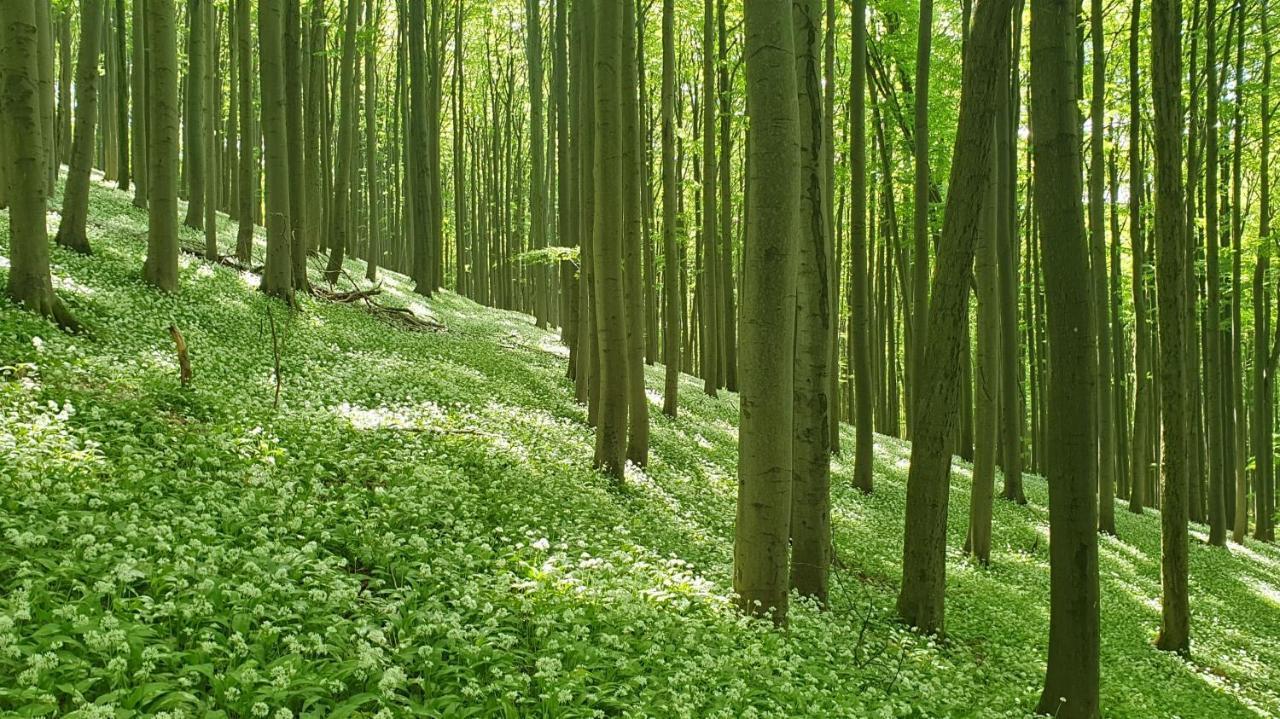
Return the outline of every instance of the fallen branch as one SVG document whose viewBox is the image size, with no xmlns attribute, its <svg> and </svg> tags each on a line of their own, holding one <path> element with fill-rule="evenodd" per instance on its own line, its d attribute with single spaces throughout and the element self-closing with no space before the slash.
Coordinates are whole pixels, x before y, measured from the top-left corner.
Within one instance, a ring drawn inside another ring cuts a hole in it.
<svg viewBox="0 0 1280 719">
<path fill-rule="evenodd" d="M 184 245 L 181 249 L 183 252 L 217 264 L 241 271 L 249 272 L 255 274 L 262 274 L 265 268 L 264 266 L 246 265 L 234 256 L 228 255 L 220 255 L 210 258 L 203 248 L 197 248 Z"/>
<path fill-rule="evenodd" d="M 180 370 L 180 380 L 181 386 L 185 387 L 189 386 L 192 378 L 192 371 L 187 347 L 183 335 L 175 324 L 170 324 L 168 328 L 169 333 L 175 344 Z"/>
<path fill-rule="evenodd" d="M 382 304 L 372 298 L 383 293 L 381 283 L 369 289 L 361 290 L 358 284 L 344 268 L 340 271 L 354 289 L 347 291 L 337 291 L 331 282 L 328 288 L 316 286 L 312 288 L 312 295 L 320 299 L 347 304 L 362 302 L 369 313 L 390 323 L 399 325 L 406 330 L 441 332 L 448 330 L 445 325 L 435 320 L 421 317 L 410 309 Z"/>
</svg>

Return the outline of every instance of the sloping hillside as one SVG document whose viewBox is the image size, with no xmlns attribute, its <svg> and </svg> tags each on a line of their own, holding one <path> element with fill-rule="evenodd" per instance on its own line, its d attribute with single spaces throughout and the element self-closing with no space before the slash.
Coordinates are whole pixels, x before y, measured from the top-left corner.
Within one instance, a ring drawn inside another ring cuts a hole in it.
<svg viewBox="0 0 1280 719">
<path fill-rule="evenodd" d="M 878 438 L 875 494 L 866 498 L 847 487 L 847 456 L 837 461 L 833 516 L 839 560 L 830 613 L 797 607 L 790 630 L 781 633 L 736 616 L 730 602 L 737 398 L 708 399 L 690 377 L 683 385 L 679 420 L 653 413 L 653 465 L 618 489 L 590 471 L 591 432 L 564 376 L 565 349 L 522 315 L 483 308 L 447 292 L 428 302 L 410 294 L 406 278 L 385 273 L 383 300 L 441 321 L 444 332 L 408 331 L 353 306 L 306 298 L 295 315 L 253 291 L 257 278 L 184 255 L 180 295 L 165 297 L 141 283 L 145 217 L 120 193 L 96 186 L 90 213 L 91 258 L 54 250 L 55 283 L 92 335 L 71 337 L 8 304 L 0 304 L 0 708 L 4 715 L 297 717 L 302 716 L 1024 716 L 1038 700 L 1046 645 L 1048 578 L 1045 483 L 1029 479 L 1030 507 L 996 503 L 994 567 L 978 568 L 952 550 L 948 570 L 948 638 L 944 643 L 911 635 L 892 620 L 900 563 L 907 445 Z M 1117 510 L 1120 539 L 1102 539 L 1103 704 L 1109 717 L 1252 717 L 1280 715 L 1280 551 L 1271 546 L 1192 548 L 1193 659 L 1188 663 L 1153 649 L 1159 598 L 1158 519 Z M 951 546 L 962 545 L 968 496 L 968 468 L 958 465 L 952 495 Z M 180 327 L 190 347 L 195 381 L 181 389 L 169 325 Z M 0 212 L 0 276 L 7 267 L 7 219 Z M 662 368 L 650 368 L 651 398 L 658 407 Z M 277 393 L 273 328 L 279 352 L 279 399 Z"/>
</svg>

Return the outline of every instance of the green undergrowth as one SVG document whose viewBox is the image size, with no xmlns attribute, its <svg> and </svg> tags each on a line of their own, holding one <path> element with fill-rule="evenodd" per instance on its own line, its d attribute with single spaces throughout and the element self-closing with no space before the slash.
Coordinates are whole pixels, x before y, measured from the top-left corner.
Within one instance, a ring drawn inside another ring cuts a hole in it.
<svg viewBox="0 0 1280 719">
<path fill-rule="evenodd" d="M 255 291 L 256 277 L 183 255 L 180 293 L 167 297 L 140 281 L 146 218 L 122 193 L 95 185 L 90 215 L 91 258 L 53 250 L 57 289 L 92 334 L 75 336 L 0 302 L 0 693 L 0 713 L 7 716 L 166 717 L 437 716 L 872 717 L 1027 716 L 1038 699 L 1046 651 L 1048 584 L 1045 482 L 1028 479 L 1029 507 L 996 502 L 993 567 L 979 568 L 961 557 L 969 483 L 967 465 L 958 464 L 951 501 L 947 639 L 919 638 L 892 620 L 901 554 L 907 445 L 877 437 L 876 492 L 866 497 L 849 488 L 849 455 L 835 460 L 833 520 L 839 561 L 829 613 L 798 602 L 785 633 L 739 617 L 730 604 L 737 397 L 707 398 L 692 378 L 683 378 L 679 419 L 660 415 L 661 368 L 650 368 L 653 461 L 618 488 L 590 470 L 592 433 L 564 375 L 565 348 L 521 314 L 485 309 L 446 291 L 428 301 L 411 294 L 407 278 L 384 272 L 384 300 L 445 324 L 445 332 L 409 332 L 354 306 L 304 298 L 294 314 Z M 1185 660 L 1153 649 L 1159 604 L 1159 519 L 1118 510 L 1119 539 L 1102 538 L 1103 702 L 1108 717 L 1254 717 L 1280 714 L 1280 550 L 1263 544 L 1219 550 L 1192 543 L 1193 656 Z M 182 389 L 168 325 L 180 327 L 190 348 L 195 381 Z M 0 259 L 8 255 L 7 217 L 0 220 Z M 224 249 L 234 245 L 234 226 L 221 217 Z M 272 325 L 281 361 L 278 407 Z M 184 245 L 199 246 L 200 236 L 184 229 Z"/>
</svg>

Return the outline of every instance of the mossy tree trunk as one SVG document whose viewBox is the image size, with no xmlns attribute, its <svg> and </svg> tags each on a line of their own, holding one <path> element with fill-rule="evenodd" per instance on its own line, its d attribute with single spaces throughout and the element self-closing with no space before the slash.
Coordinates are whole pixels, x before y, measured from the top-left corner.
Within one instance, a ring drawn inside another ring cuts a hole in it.
<svg viewBox="0 0 1280 719">
<path fill-rule="evenodd" d="M 855 435 L 853 485 L 864 492 L 871 492 L 873 487 L 873 454 L 874 450 L 872 392 L 870 275 L 867 242 L 866 125 L 866 43 L 865 0 L 853 0 L 853 38 L 850 79 L 851 101 L 850 135 L 851 219 L 851 328 L 849 350 L 852 357 Z"/>
</svg>

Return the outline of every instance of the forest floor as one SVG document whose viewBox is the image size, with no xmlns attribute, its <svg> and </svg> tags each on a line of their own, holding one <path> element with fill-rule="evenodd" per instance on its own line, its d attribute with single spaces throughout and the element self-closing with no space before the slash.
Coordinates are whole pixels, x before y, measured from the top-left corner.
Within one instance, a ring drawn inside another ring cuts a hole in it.
<svg viewBox="0 0 1280 719">
<path fill-rule="evenodd" d="M 739 617 L 730 603 L 737 401 L 731 393 L 708 399 L 693 378 L 683 377 L 680 418 L 665 418 L 652 390 L 652 464 L 629 473 L 621 490 L 589 469 L 593 434 L 564 374 L 566 349 L 522 314 L 486 309 L 446 291 L 423 301 L 403 276 L 383 272 L 382 299 L 443 323 L 444 331 L 411 331 L 350 305 L 307 297 L 296 314 L 255 292 L 256 276 L 182 255 L 181 293 L 166 297 L 140 281 L 146 218 L 123 193 L 95 184 L 89 217 L 93 257 L 53 250 L 56 288 L 92 334 L 73 336 L 0 301 L 0 714 L 24 716 L 644 716 L 985 717 L 1029 715 L 1039 697 L 1047 639 L 1048 567 L 1046 484 L 1027 478 L 1028 507 L 996 501 L 992 567 L 979 568 L 961 555 L 969 496 L 969 466 L 957 462 L 950 502 L 946 640 L 917 637 L 892 619 L 901 558 L 908 445 L 877 436 L 873 496 L 849 488 L 849 453 L 835 459 L 832 514 L 839 561 L 829 613 L 801 603 L 785 633 Z M 1119 538 L 1101 538 L 1103 706 L 1108 717 L 1252 717 L 1280 715 L 1280 548 L 1263 545 L 1210 549 L 1196 525 L 1191 549 L 1193 653 L 1186 661 L 1152 647 L 1159 616 L 1159 516 L 1135 516 L 1117 507 Z M 182 389 L 169 324 L 179 326 L 190 348 L 194 380 Z M 0 279 L 8 267 L 8 219 L 0 212 Z M 234 227 L 222 217 L 223 247 L 234 246 Z M 663 387 L 659 367 L 649 369 L 649 387 Z M 274 325 L 279 349 L 279 399 L 272 336 Z M 199 234 L 184 229 L 183 244 L 200 247 Z"/>
</svg>

